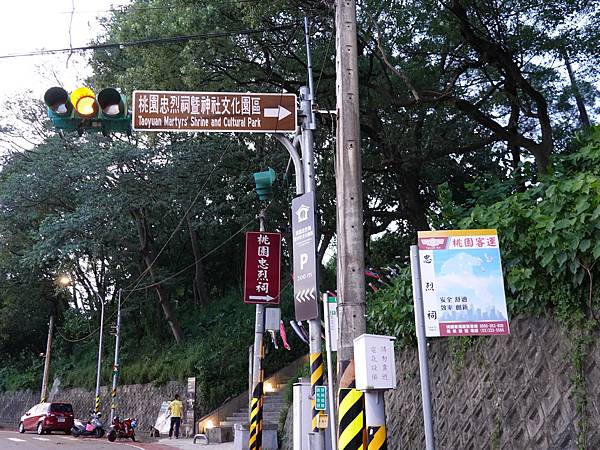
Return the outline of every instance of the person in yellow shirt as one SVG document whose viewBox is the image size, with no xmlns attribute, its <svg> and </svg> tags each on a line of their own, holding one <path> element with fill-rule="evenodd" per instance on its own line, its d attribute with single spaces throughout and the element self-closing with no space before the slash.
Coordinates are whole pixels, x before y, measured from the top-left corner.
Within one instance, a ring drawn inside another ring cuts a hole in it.
<svg viewBox="0 0 600 450">
<path fill-rule="evenodd" d="M 170 403 L 167 409 L 171 419 L 170 421 L 169 438 L 170 440 L 173 434 L 173 429 L 175 432 L 175 438 L 178 440 L 181 421 L 181 418 L 183 414 L 183 405 L 178 394 L 175 394 L 174 399 Z"/>
</svg>

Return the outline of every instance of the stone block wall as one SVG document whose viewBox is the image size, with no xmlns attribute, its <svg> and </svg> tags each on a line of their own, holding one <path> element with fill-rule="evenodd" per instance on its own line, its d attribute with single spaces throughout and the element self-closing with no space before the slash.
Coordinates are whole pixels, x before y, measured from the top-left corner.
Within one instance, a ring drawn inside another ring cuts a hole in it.
<svg viewBox="0 0 600 450">
<path fill-rule="evenodd" d="M 577 448 L 577 424 L 576 399 L 571 379 L 574 374 L 571 357 L 573 349 L 570 333 L 553 320 L 546 318 L 519 318 L 511 322 L 511 335 L 479 338 L 474 345 L 466 350 L 463 361 L 457 361 L 457 352 L 450 349 L 448 338 L 431 339 L 428 347 L 429 355 L 430 383 L 436 445 L 438 450 L 513 449 L 568 450 Z M 386 394 L 386 406 L 389 446 L 390 450 L 425 448 L 417 348 L 402 351 L 397 354 L 397 366 L 398 388 Z M 587 400 L 587 427 L 585 448 L 594 449 L 600 448 L 600 346 L 596 335 L 585 364 Z"/>
<path fill-rule="evenodd" d="M 140 431 L 149 431 L 154 424 L 162 402 L 171 399 L 175 393 L 179 393 L 182 399 L 185 399 L 187 384 L 172 381 L 162 386 L 156 386 L 152 384 L 127 385 L 119 387 L 117 399 L 117 414 L 121 417 L 137 417 Z M 9 426 L 17 426 L 20 416 L 32 406 L 39 402 L 40 392 L 28 391 L 0 393 L 0 423 Z M 93 409 L 95 401 L 95 392 L 79 388 L 65 388 L 52 389 L 49 401 L 62 401 L 72 403 L 76 418 L 84 418 L 88 417 L 90 409 Z M 102 386 L 101 391 L 101 410 L 106 420 L 108 420 L 111 404 L 110 387 Z"/>
<path fill-rule="evenodd" d="M 518 318 L 511 321 L 511 336 L 477 337 L 473 344 L 462 351 L 453 350 L 447 338 L 430 339 L 428 349 L 435 442 L 437 450 L 577 450 L 579 437 L 582 448 L 593 450 L 600 449 L 600 333 L 596 332 L 585 359 L 583 394 L 577 393 L 572 380 L 575 373 L 572 356 L 574 351 L 574 330 L 567 330 L 551 318 Z M 386 394 L 386 408 L 389 450 L 420 450 L 425 449 L 420 380 L 417 348 L 409 348 L 396 353 L 398 388 Z M 292 414 L 290 409 L 282 435 L 282 449 L 291 449 L 292 437 Z M 576 403 L 585 397 L 586 431 L 579 429 Z"/>
</svg>

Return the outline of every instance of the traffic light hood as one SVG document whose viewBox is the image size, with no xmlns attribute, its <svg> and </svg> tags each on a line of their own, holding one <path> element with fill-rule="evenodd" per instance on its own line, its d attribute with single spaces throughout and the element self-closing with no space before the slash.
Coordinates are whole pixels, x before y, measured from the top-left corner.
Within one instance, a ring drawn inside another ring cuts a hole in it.
<svg viewBox="0 0 600 450">
<path fill-rule="evenodd" d="M 44 97 L 44 101 L 48 108 L 55 114 L 61 117 L 66 117 L 70 115 L 73 109 L 73 107 L 69 99 L 69 96 L 66 90 L 60 87 L 52 87 L 46 91 Z"/>
<path fill-rule="evenodd" d="M 108 117 L 115 118 L 124 116 L 127 112 L 124 98 L 115 88 L 109 87 L 100 91 L 97 97 L 98 103 L 103 114 Z"/>
</svg>

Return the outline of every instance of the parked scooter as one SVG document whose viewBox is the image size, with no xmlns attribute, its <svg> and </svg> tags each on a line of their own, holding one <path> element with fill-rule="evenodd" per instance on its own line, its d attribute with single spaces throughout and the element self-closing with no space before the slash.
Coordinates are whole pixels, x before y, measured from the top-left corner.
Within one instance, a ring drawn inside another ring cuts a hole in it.
<svg viewBox="0 0 600 450">
<path fill-rule="evenodd" d="M 91 415 L 89 420 L 83 423 L 80 419 L 75 419 L 74 424 L 71 430 L 71 434 L 75 437 L 82 436 L 89 436 L 97 438 L 102 438 L 105 432 L 101 418 L 102 414 L 99 412 L 90 411 Z"/>
<path fill-rule="evenodd" d="M 107 433 L 107 437 L 110 442 L 114 442 L 118 438 L 129 438 L 133 441 L 136 442 L 135 433 L 135 429 L 137 426 L 137 420 L 134 418 L 128 418 L 121 421 L 118 416 L 115 416 L 110 427 L 109 428 Z"/>
</svg>

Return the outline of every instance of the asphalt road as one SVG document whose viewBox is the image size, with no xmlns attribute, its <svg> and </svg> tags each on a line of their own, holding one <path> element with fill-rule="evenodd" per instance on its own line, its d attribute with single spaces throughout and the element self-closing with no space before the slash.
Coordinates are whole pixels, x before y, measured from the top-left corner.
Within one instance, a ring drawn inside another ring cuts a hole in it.
<svg viewBox="0 0 600 450">
<path fill-rule="evenodd" d="M 57 450 L 104 450 L 113 449 L 126 450 L 130 449 L 147 450 L 174 450 L 173 446 L 166 445 L 156 442 L 133 442 L 129 440 L 121 440 L 111 443 L 104 437 L 100 439 L 90 438 L 77 438 L 59 433 L 54 433 L 50 435 L 38 435 L 32 432 L 21 434 L 15 431 L 0 430 L 0 450 L 46 450 L 50 449 Z"/>
</svg>

